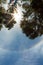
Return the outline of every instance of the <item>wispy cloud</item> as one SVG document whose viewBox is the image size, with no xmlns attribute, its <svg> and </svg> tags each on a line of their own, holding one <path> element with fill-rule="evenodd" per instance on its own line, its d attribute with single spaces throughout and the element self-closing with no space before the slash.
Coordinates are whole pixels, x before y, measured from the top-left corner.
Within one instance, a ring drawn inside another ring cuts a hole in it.
<svg viewBox="0 0 43 65">
<path fill-rule="evenodd" d="M 25 50 L 25 52 L 23 52 L 21 58 L 18 60 L 16 65 L 19 65 L 20 64 L 20 65 L 42 65 L 40 63 L 42 61 L 43 58 L 43 40 L 42 40 L 38 44 L 32 47 L 32 48 Z M 41 59 L 41 60 L 40 59 Z M 40 62 L 39 61 L 40 61 Z M 43 63 L 43 62 L 42 63 Z"/>
<path fill-rule="evenodd" d="M 39 61 L 42 56 L 43 59 L 43 51 L 42 53 L 43 49 L 43 40 L 42 40 L 38 43 L 36 43 L 38 44 L 29 49 L 26 49 L 22 51 L 16 51 L 12 50 L 14 51 L 3 49 L 4 48 L 0 48 L 0 53 L 1 51 L 0 55 L 0 59 L 1 63 L 0 61 L 1 65 L 8 65 L 6 64 L 11 65 L 20 65 L 18 64 L 23 65 L 39 65 L 41 63 Z"/>
</svg>

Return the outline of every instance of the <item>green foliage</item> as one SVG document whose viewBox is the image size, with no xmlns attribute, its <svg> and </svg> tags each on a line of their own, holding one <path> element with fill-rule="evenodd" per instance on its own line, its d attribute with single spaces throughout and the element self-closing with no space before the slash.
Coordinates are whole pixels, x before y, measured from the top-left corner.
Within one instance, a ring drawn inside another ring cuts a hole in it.
<svg viewBox="0 0 43 65">
<path fill-rule="evenodd" d="M 22 6 L 24 10 L 25 8 L 25 13 L 23 10 L 23 20 L 22 20 L 20 25 L 22 29 L 23 33 L 27 34 L 25 35 L 27 36 L 31 39 L 35 39 L 37 37 L 42 35 L 43 33 L 43 0 L 22 0 L 22 4 L 23 2 Z M 2 24 L 4 24 L 6 28 L 11 29 L 14 25 L 16 22 L 15 20 L 14 22 L 13 16 L 10 14 L 8 13 L 13 13 L 13 12 L 15 8 L 16 3 L 15 5 L 13 4 L 10 8 L 9 7 L 7 12 L 4 7 L 0 6 L 0 31 L 2 27 Z M 2 4 L 1 3 L 6 3 L 7 0 L 0 0 L 0 4 L 1 6 Z M 10 5 L 9 3 L 8 5 Z M 29 4 L 29 2 L 30 2 L 30 3 Z M 12 20 L 11 21 L 11 19 L 12 19 Z M 9 23 L 9 21 L 10 21 L 10 22 Z"/>
<path fill-rule="evenodd" d="M 7 12 L 4 7 L 0 6 L 0 29 L 0 31 L 3 26 L 3 24 L 4 24 L 6 28 L 11 29 L 14 25 L 16 22 L 17 21 L 14 21 L 13 17 L 10 12 Z M 1 6 L 1 3 L 6 3 L 7 0 L 0 0 L 0 4 Z M 11 10 L 14 11 L 12 9 L 8 9 L 11 11 Z M 13 13 L 13 12 L 12 11 L 12 13 Z M 9 13 L 10 13 L 10 14 L 9 15 Z M 12 19 L 12 20 L 11 21 L 11 19 Z M 9 23 L 9 21 L 10 21 L 10 22 Z"/>
<path fill-rule="evenodd" d="M 43 33 L 43 0 L 34 0 L 30 1 L 30 4 L 28 4 L 29 2 L 29 0 L 27 4 L 27 2 L 23 4 L 23 8 L 24 8 L 26 12 L 22 12 L 24 13 L 24 15 L 23 21 L 21 21 L 21 27 L 24 34 L 25 32 L 26 36 L 27 36 L 31 39 L 35 39 L 37 37 L 42 35 Z"/>
</svg>

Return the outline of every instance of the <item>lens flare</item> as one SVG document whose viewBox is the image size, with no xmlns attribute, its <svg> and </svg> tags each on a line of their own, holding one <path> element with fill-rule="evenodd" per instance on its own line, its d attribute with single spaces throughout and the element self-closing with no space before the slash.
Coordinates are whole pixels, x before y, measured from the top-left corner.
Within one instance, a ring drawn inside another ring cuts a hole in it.
<svg viewBox="0 0 43 65">
<path fill-rule="evenodd" d="M 17 5 L 16 11 L 14 8 L 14 20 L 18 23 L 22 20 L 23 16 L 21 15 L 23 15 L 22 10 L 22 8 L 18 6 Z"/>
</svg>

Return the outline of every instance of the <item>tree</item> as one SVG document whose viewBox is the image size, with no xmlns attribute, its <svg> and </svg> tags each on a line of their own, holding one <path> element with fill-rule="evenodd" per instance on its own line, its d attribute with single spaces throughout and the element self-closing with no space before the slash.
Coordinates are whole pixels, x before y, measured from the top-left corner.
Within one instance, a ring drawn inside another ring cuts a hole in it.
<svg viewBox="0 0 43 65">
<path fill-rule="evenodd" d="M 12 16 L 10 11 L 9 13 L 3 6 L 2 8 L 2 3 L 5 4 L 7 0 L 0 0 L 0 31 L 3 26 L 4 23 L 5 27 L 8 27 L 6 28 L 11 29 L 14 25 L 16 22 L 13 17 L 13 15 Z M 10 7 L 9 10 L 11 10 Z M 13 14 L 13 12 L 11 13 Z M 8 3 L 8 5 L 9 5 L 9 4 Z M 14 6 L 13 7 L 14 9 Z M 13 10 L 12 9 L 12 11 L 13 11 Z"/>
<path fill-rule="evenodd" d="M 25 32 L 26 36 L 27 36 L 31 39 L 35 39 L 37 37 L 42 35 L 43 33 L 43 0 L 31 0 L 29 5 L 29 0 L 28 3 L 24 3 L 23 5 L 23 9 L 24 8 L 26 12 L 22 12 L 24 13 L 24 17 L 22 22 L 21 20 L 21 27 L 24 34 Z"/>
<path fill-rule="evenodd" d="M 27 37 L 28 36 L 30 39 L 35 39 L 36 37 L 41 36 L 43 34 L 43 0 L 21 0 L 22 5 L 23 9 L 25 9 L 25 12 L 23 11 L 23 20 L 21 22 L 20 26 L 21 26 L 23 33 L 25 33 Z M 7 4 L 11 7 L 8 7 L 8 10 L 6 11 L 6 9 L 4 7 L 2 7 L 2 3 L 6 3 L 7 0 L 0 0 L 0 30 L 2 28 L 2 24 L 4 24 L 6 28 L 7 27 L 8 29 L 11 29 L 14 25 L 17 22 L 13 19 L 13 15 L 12 16 L 14 9 L 16 9 L 16 4 L 18 4 L 18 2 L 19 0 L 15 0 L 15 2 L 12 3 L 12 0 L 10 0 L 11 2 Z M 14 0 L 13 0 L 14 1 Z M 11 4 L 12 3 L 12 4 Z M 20 3 L 19 4 L 20 4 Z"/>
</svg>

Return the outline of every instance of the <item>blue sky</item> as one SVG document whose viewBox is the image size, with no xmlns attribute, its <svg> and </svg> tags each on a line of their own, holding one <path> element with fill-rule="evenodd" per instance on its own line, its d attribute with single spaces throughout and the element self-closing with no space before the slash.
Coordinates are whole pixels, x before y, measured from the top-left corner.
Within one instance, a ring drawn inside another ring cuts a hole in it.
<svg viewBox="0 0 43 65">
<path fill-rule="evenodd" d="M 0 65 L 43 65 L 43 36 L 37 38 L 33 40 L 31 40 L 27 37 L 26 36 L 26 35 L 22 33 L 22 31 L 18 25 L 19 24 L 15 24 L 15 26 L 10 30 L 8 31 L 4 26 L 0 32 Z"/>
<path fill-rule="evenodd" d="M 36 39 L 32 40 L 27 37 L 26 36 L 26 35 L 22 33 L 22 29 L 20 27 L 18 21 L 11 30 L 9 30 L 3 26 L 2 30 L 0 32 L 0 65 L 43 65 L 43 36 L 35 38 Z"/>
</svg>

